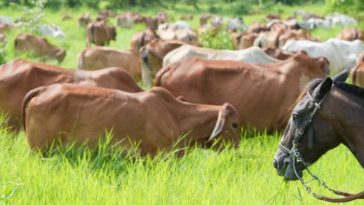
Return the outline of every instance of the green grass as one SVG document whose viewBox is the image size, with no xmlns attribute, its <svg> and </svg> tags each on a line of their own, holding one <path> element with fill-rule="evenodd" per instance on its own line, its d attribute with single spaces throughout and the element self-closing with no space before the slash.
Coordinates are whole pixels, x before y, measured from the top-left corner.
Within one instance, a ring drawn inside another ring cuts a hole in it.
<svg viewBox="0 0 364 205">
<path fill-rule="evenodd" d="M 130 204 L 246 204 L 322 204 L 305 192 L 299 182 L 287 183 L 277 176 L 272 166 L 272 159 L 277 147 L 279 140 L 278 136 L 261 135 L 254 138 L 245 138 L 238 149 L 226 149 L 219 152 L 195 148 L 182 158 L 177 158 L 170 154 L 160 155 L 154 159 L 137 157 L 122 157 L 116 152 L 112 152 L 102 149 L 95 154 L 88 150 L 76 149 L 55 153 L 45 157 L 35 152 L 30 152 L 23 132 L 14 138 L 1 130 L 0 147 L 0 204 Z M 349 151 L 343 147 L 339 147 L 327 154 L 313 166 L 313 171 L 335 188 L 353 192 L 360 191 L 364 188 L 362 181 L 364 174 L 360 166 Z M 313 184 L 314 189 L 321 193 L 326 193 L 315 184 Z M 362 204 L 358 202 L 352 204 Z"/>
<path fill-rule="evenodd" d="M 45 157 L 38 153 L 29 150 L 24 132 L 14 136 L 4 130 L 0 130 L 0 204 L 134 204 L 187 204 L 278 204 L 323 204 L 307 194 L 299 182 L 286 183 L 276 173 L 272 165 L 272 161 L 279 142 L 279 134 L 272 135 L 260 134 L 252 138 L 244 137 L 238 149 L 227 148 L 220 152 L 195 148 L 182 158 L 178 158 L 170 154 L 162 154 L 154 159 L 137 157 L 124 157 L 115 152 L 102 148 L 94 153 L 88 150 L 70 148 L 50 154 Z M 311 167 L 313 171 L 335 188 L 353 192 L 361 191 L 364 187 L 363 181 L 364 177 L 363 170 L 349 151 L 345 147 L 340 146 L 327 154 Z M 46 10 L 44 20 L 48 23 L 54 23 L 60 25 L 66 35 L 65 41 L 49 38 L 52 43 L 67 50 L 67 56 L 61 66 L 73 69 L 77 66 L 77 54 L 85 48 L 85 31 L 77 26 L 77 17 L 87 9 L 76 10 L 62 9 L 58 11 Z M 111 47 L 123 49 L 128 48 L 133 33 L 144 29 L 140 26 L 130 29 L 118 29 L 117 41 L 111 43 Z M 6 48 L 6 61 L 18 57 L 22 57 L 39 60 L 28 55 L 14 55 L 13 40 L 21 30 L 8 32 L 8 44 Z M 167 12 L 176 18 L 187 13 L 199 14 L 207 10 L 209 5 L 201 5 L 201 11 L 194 11 L 189 7 L 177 5 L 176 10 Z M 273 13 L 283 11 L 283 16 L 288 16 L 298 7 L 278 6 L 265 9 Z M 336 36 L 339 30 L 315 30 L 314 35 L 320 36 L 322 40 Z M 306 5 L 299 8 L 323 14 L 327 12 L 322 5 Z M 12 8 L 0 8 L 1 15 L 9 15 L 15 17 L 21 15 L 21 10 Z M 260 21 L 264 18 L 265 12 L 252 15 L 243 14 L 246 22 Z M 217 5 L 221 14 L 228 16 L 233 16 L 226 5 Z M 159 10 L 158 8 L 140 9 L 143 13 L 151 15 Z M 62 22 L 60 17 L 66 13 L 72 15 L 74 20 Z M 312 187 L 320 193 L 329 194 L 313 182 Z M 198 18 L 194 17 L 193 25 L 198 25 Z M 51 64 L 57 64 L 56 61 L 47 61 Z M 355 202 L 354 204 L 362 204 L 362 202 Z M 90 10 L 93 15 L 97 12 Z"/>
</svg>

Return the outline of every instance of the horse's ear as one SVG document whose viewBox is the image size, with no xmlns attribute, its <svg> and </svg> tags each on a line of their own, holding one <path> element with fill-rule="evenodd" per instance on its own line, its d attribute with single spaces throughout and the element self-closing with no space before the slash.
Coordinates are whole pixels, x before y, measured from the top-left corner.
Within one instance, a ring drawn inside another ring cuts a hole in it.
<svg viewBox="0 0 364 205">
<path fill-rule="evenodd" d="M 328 77 L 324 80 L 314 89 L 313 94 L 313 98 L 315 98 L 317 100 L 321 100 L 331 88 L 333 83 L 332 79 Z"/>
<path fill-rule="evenodd" d="M 332 77 L 332 80 L 335 82 L 345 82 L 349 75 L 350 71 L 350 69 L 348 68 L 346 69 Z"/>
</svg>

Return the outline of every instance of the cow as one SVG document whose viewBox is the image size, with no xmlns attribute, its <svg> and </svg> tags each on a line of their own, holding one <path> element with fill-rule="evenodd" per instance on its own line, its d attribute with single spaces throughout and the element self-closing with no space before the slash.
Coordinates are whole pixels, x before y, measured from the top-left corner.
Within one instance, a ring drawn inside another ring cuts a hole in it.
<svg viewBox="0 0 364 205">
<path fill-rule="evenodd" d="M 111 67 L 119 67 L 124 69 L 138 82 L 141 78 L 141 60 L 138 52 L 133 49 L 127 50 L 120 50 L 104 47 L 91 47 L 87 48 L 81 52 L 78 58 L 78 69 L 83 70 L 97 70 L 106 68 Z"/>
<path fill-rule="evenodd" d="M 161 39 L 166 40 L 178 40 L 183 41 L 189 43 L 194 43 L 198 42 L 197 34 L 196 33 L 188 23 L 184 21 L 178 21 L 174 23 L 169 23 L 159 24 L 157 32 Z"/>
<path fill-rule="evenodd" d="M 85 144 L 94 149 L 105 135 L 105 131 L 112 131 L 113 137 L 110 141 L 113 145 L 117 144 L 128 151 L 132 151 L 142 155 L 154 155 L 161 151 L 168 151 L 174 148 L 180 148 L 197 145 L 206 147 L 210 146 L 217 138 L 221 142 L 231 142 L 234 146 L 240 141 L 240 121 L 239 116 L 234 107 L 227 103 L 219 106 L 213 105 L 193 104 L 177 100 L 173 95 L 163 88 L 153 88 L 149 91 L 137 93 L 131 93 L 110 89 L 70 84 L 55 84 L 55 85 L 40 87 L 29 92 L 24 99 L 23 108 L 24 127 L 29 145 L 34 150 L 45 150 L 51 147 L 53 143 L 58 142 L 65 144 L 75 142 L 79 144 Z"/>
<path fill-rule="evenodd" d="M 262 50 L 268 55 L 276 59 L 281 60 L 286 60 L 294 55 L 295 52 L 284 51 L 278 48 L 267 48 Z"/>
<path fill-rule="evenodd" d="M 137 51 L 139 51 L 141 47 L 142 47 L 149 43 L 153 40 L 155 39 L 159 39 L 159 37 L 153 29 L 149 28 L 148 28 L 144 30 L 144 31 L 133 34 L 131 41 L 131 48 Z"/>
<path fill-rule="evenodd" d="M 204 27 L 207 26 L 209 20 L 211 19 L 212 15 L 208 13 L 205 13 L 200 16 L 199 21 L 200 27 Z"/>
<path fill-rule="evenodd" d="M 0 33 L 3 33 L 9 30 L 12 26 L 8 24 L 2 23 L 0 23 Z"/>
<path fill-rule="evenodd" d="M 247 34 L 234 35 L 234 33 L 232 33 L 231 36 L 232 36 L 233 48 L 238 50 L 242 49 L 246 49 L 251 47 L 254 46 L 255 39 L 257 38 L 259 34 L 255 33 L 245 33 Z"/>
<path fill-rule="evenodd" d="M 0 67 L 0 112 L 8 114 L 8 121 L 7 125 L 14 131 L 19 131 L 21 127 L 21 104 L 26 93 L 32 89 L 42 86 L 57 83 L 71 83 L 86 84 L 122 90 L 129 92 L 138 92 L 142 91 L 134 82 L 130 76 L 121 68 L 110 68 L 98 71 L 74 71 L 56 66 L 19 59 L 16 59 Z"/>
<path fill-rule="evenodd" d="M 116 18 L 117 22 L 117 25 L 123 28 L 130 28 L 136 24 L 140 24 L 145 22 L 145 17 L 137 13 L 133 12 L 126 12 L 122 14 L 117 16 Z"/>
<path fill-rule="evenodd" d="M 351 69 L 351 73 L 350 74 L 352 78 L 352 83 L 358 86 L 363 87 L 364 87 L 364 51 L 359 57 L 357 60 L 356 65 Z"/>
<path fill-rule="evenodd" d="M 168 22 L 168 14 L 165 12 L 159 12 L 157 15 L 156 20 L 157 18 L 158 25 L 161 24 Z"/>
<path fill-rule="evenodd" d="M 259 131 L 265 131 L 282 130 L 286 125 L 289 115 L 289 109 L 292 105 L 304 87 L 310 80 L 326 76 L 328 72 L 328 61 L 323 58 L 313 59 L 303 52 L 298 52 L 292 58 L 278 63 L 270 64 L 253 64 L 242 62 L 223 60 L 215 60 L 196 58 L 196 57 L 184 59 L 164 68 L 158 72 L 155 78 L 154 85 L 163 87 L 169 90 L 174 96 L 179 97 L 189 102 L 197 103 L 218 104 L 225 102 L 231 103 L 237 110 L 241 118 L 241 122 L 244 127 L 251 126 L 255 128 Z"/>
<path fill-rule="evenodd" d="M 92 22 L 92 19 L 89 13 L 85 13 L 81 15 L 78 20 L 79 27 L 85 27 L 90 23 Z"/>
<path fill-rule="evenodd" d="M 66 51 L 64 49 L 58 48 L 55 46 L 49 43 L 47 39 L 45 38 L 38 37 L 30 34 L 19 34 L 15 39 L 15 50 L 18 52 L 26 52 L 31 53 L 39 57 L 43 57 L 51 59 L 55 59 L 60 63 L 63 61 L 66 55 Z"/>
<path fill-rule="evenodd" d="M 116 34 L 117 36 L 116 28 L 113 26 L 108 26 L 105 21 L 95 21 L 97 22 L 92 22 L 88 24 L 87 29 L 87 44 L 89 47 L 92 43 L 99 46 L 109 45 L 110 41 L 115 40 L 116 40 Z"/>
<path fill-rule="evenodd" d="M 140 53 L 142 60 L 142 76 L 144 85 L 150 86 L 152 83 L 152 79 L 158 71 L 162 68 L 163 60 L 166 54 L 175 49 L 185 44 L 185 42 L 174 40 L 169 40 L 155 39 L 140 49 Z"/>
<path fill-rule="evenodd" d="M 173 50 L 166 55 L 163 60 L 163 67 L 165 67 L 187 57 L 193 57 L 193 56 L 206 59 L 229 60 L 242 61 L 250 63 L 256 63 L 263 64 L 276 63 L 280 61 L 267 55 L 263 50 L 258 47 L 252 47 L 247 49 L 241 50 L 220 50 L 208 48 L 203 48 L 190 45 L 187 44 Z"/>
<path fill-rule="evenodd" d="M 330 69 L 334 74 L 344 69 L 352 68 L 355 64 L 356 60 L 360 54 L 360 53 L 364 51 L 364 43 L 359 40 L 353 41 L 345 41 L 338 39 L 330 39 L 325 42 L 316 42 L 307 40 L 289 41 L 281 48 L 287 51 L 296 52 L 302 50 L 306 51 L 311 57 L 324 57 L 328 59 L 330 63 Z"/>
<path fill-rule="evenodd" d="M 358 39 L 360 40 L 364 40 L 364 32 L 360 30 L 357 28 L 346 28 L 342 30 L 342 31 L 338 36 L 339 39 L 349 41 L 353 41 Z"/>
<path fill-rule="evenodd" d="M 265 48 L 278 48 L 279 46 L 279 37 L 281 33 L 272 31 L 268 31 L 270 32 L 260 32 L 258 36 L 256 37 L 255 38 L 253 45 L 264 49 Z"/>
</svg>

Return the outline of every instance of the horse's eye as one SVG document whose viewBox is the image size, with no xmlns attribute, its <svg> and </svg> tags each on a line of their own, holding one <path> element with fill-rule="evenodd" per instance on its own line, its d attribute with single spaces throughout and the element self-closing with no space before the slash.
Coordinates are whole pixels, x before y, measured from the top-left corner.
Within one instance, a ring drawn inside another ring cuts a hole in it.
<svg viewBox="0 0 364 205">
<path fill-rule="evenodd" d="M 238 123 L 232 123 L 232 128 L 237 129 L 238 127 Z"/>
<path fill-rule="evenodd" d="M 299 119 L 299 115 L 295 113 L 292 114 L 292 118 L 295 122 L 296 121 Z"/>
</svg>

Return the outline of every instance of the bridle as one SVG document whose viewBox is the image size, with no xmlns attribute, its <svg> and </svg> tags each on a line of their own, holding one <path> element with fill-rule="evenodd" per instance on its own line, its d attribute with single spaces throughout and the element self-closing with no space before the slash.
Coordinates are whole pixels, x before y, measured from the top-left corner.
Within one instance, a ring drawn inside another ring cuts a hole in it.
<svg viewBox="0 0 364 205">
<path fill-rule="evenodd" d="M 302 156 L 298 150 L 299 142 L 306 132 L 311 125 L 312 124 L 312 120 L 316 113 L 321 107 L 324 101 L 328 95 L 330 91 L 328 91 L 322 99 L 317 103 L 308 90 L 306 95 L 307 95 L 314 104 L 314 109 L 310 115 L 308 120 L 306 124 L 302 129 L 298 129 L 298 131 L 294 137 L 292 144 L 292 148 L 290 149 L 280 143 L 279 148 L 284 154 L 288 155 L 293 158 L 292 165 L 295 176 L 299 179 L 301 183 L 304 187 L 306 191 L 317 199 L 329 202 L 337 203 L 346 202 L 352 201 L 358 199 L 364 199 L 364 191 L 356 194 L 352 194 L 340 191 L 335 190 L 329 187 L 326 183 L 311 172 L 309 168 L 308 168 L 310 164 L 305 161 Z M 334 198 L 321 195 L 313 192 L 311 188 L 298 173 L 296 169 L 296 163 L 302 163 L 305 167 L 310 176 L 315 180 L 322 186 L 336 195 L 343 196 L 342 198 Z M 311 149 L 313 141 L 313 134 L 308 136 L 308 148 Z"/>
</svg>

